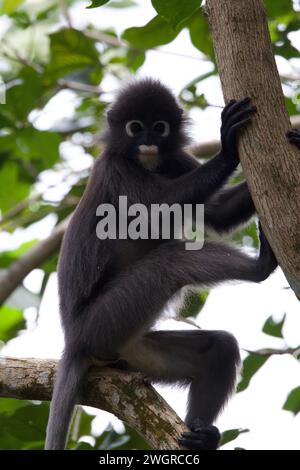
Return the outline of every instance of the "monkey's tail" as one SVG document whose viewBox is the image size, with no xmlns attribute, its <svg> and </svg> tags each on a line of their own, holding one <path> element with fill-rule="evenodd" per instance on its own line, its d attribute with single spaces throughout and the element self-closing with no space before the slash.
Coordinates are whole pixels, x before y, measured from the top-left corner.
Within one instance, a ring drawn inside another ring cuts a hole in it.
<svg viewBox="0 0 300 470">
<path fill-rule="evenodd" d="M 74 407 L 80 394 L 83 379 L 90 365 L 90 361 L 82 356 L 77 358 L 69 357 L 67 352 L 65 352 L 59 364 L 53 394 L 50 409 L 45 446 L 45 450 L 60 450 L 64 449 L 67 441 L 69 427 Z"/>
</svg>

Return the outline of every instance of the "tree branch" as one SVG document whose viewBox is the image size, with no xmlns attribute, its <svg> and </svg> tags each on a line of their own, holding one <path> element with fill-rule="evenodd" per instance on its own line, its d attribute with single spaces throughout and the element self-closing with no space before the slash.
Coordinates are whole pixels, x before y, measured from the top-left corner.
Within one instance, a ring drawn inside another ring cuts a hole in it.
<svg viewBox="0 0 300 470">
<path fill-rule="evenodd" d="M 258 213 L 262 222 L 263 228 L 271 244 L 279 263 L 296 295 L 300 300 L 300 154 L 298 149 L 288 143 L 286 133 L 291 126 L 273 53 L 264 6 L 262 0 L 242 0 L 229 2 L 225 0 L 206 0 L 206 10 L 209 19 L 224 96 L 226 102 L 231 98 L 239 99 L 250 96 L 258 109 L 251 126 L 246 129 L 240 140 L 240 157 L 244 172 Z"/>
<path fill-rule="evenodd" d="M 176 450 L 181 449 L 178 442 L 178 438 L 182 432 L 187 431 L 186 426 L 161 396 L 157 393 L 153 387 L 145 382 L 143 375 L 136 373 L 132 374 L 120 372 L 112 369 L 102 369 L 94 367 L 88 372 L 80 404 L 102 409 L 112 413 L 140 433 L 153 449 L 162 450 Z M 0 397 L 33 400 L 50 400 L 51 398 L 57 361 L 36 359 L 21 359 L 6 357 L 0 359 Z"/>
</svg>

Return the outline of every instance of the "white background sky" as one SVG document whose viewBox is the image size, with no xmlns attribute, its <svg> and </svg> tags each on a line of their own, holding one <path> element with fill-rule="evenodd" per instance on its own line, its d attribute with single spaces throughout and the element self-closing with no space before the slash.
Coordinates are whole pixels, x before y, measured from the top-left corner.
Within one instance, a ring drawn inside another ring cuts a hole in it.
<svg viewBox="0 0 300 470">
<path fill-rule="evenodd" d="M 297 347 L 300 343 L 300 320 L 299 303 L 287 287 L 287 282 L 279 269 L 268 280 L 258 285 L 243 283 L 227 284 L 214 289 L 197 321 L 202 328 L 228 330 L 236 336 L 242 348 L 253 350 L 264 347 Z M 300 363 L 289 356 L 277 356 L 270 359 L 255 376 L 249 388 L 232 399 L 217 422 L 222 430 L 233 428 L 248 428 L 250 432 L 242 435 L 227 448 L 237 446 L 249 449 L 300 449 L 300 413 L 295 419 L 292 414 L 281 409 L 289 392 L 300 384 Z M 63 340 L 59 322 L 56 276 L 52 275 L 40 307 L 38 325 L 35 321 L 36 313 L 34 307 L 26 310 L 28 329 L 2 349 L 1 354 L 24 357 L 58 357 L 63 345 Z M 183 31 L 175 41 L 161 49 L 166 52 L 178 52 L 195 58 L 185 58 L 153 51 L 147 52 L 147 60 L 139 72 L 139 76 L 153 76 L 159 78 L 177 93 L 189 81 L 208 70 L 208 65 L 199 59 L 201 54 L 191 45 L 187 32 Z M 117 10 L 106 7 L 96 10 L 86 10 L 80 5 L 74 7 L 71 12 L 72 21 L 75 27 L 84 28 L 89 22 L 100 28 L 114 27 L 119 33 L 127 27 L 142 25 L 155 15 L 149 1 L 140 1 L 141 6 L 125 10 Z M 220 108 L 209 108 L 204 111 L 195 111 L 191 114 L 194 122 L 192 131 L 196 142 L 219 138 Z M 50 127 L 56 120 L 65 119 L 72 115 L 76 101 L 72 92 L 63 91 L 58 98 L 53 100 L 37 118 L 36 123 L 41 128 Z M 27 240 L 47 237 L 55 221 L 54 217 L 50 216 L 26 230 L 18 229 L 14 235 L 0 234 L 1 250 L 12 248 Z M 286 312 L 287 316 L 284 328 L 284 341 L 267 336 L 261 332 L 262 325 L 271 314 L 279 320 Z M 223 102 L 220 84 L 218 78 L 211 78 L 202 83 L 200 89 L 204 91 L 211 104 L 222 106 Z M 183 418 L 185 409 L 185 395 L 172 389 L 159 388 L 163 395 Z M 73 148 L 72 163 L 74 168 L 82 168 L 89 165 L 90 159 L 78 149 Z M 100 411 L 94 425 L 98 432 L 112 419 L 116 429 L 122 429 L 118 420 Z M 41 271 L 36 270 L 25 279 L 25 286 L 34 292 L 38 292 L 41 280 Z M 116 82 L 108 76 L 101 85 L 107 91 L 115 90 Z M 293 72 L 287 62 L 281 59 L 278 63 L 280 71 L 287 73 Z M 54 174 L 47 172 L 44 176 L 44 184 L 56 183 Z M 179 327 L 175 320 L 166 320 L 163 326 L 167 328 Z M 296 32 L 293 36 L 294 45 L 300 46 L 300 34 Z M 49 193 L 54 199 L 61 190 L 59 186 Z M 5 29 L 5 24 L 0 22 L 0 28 Z M 65 148 L 66 154 L 71 148 Z M 27 3 L 37 3 L 32 0 Z"/>
</svg>

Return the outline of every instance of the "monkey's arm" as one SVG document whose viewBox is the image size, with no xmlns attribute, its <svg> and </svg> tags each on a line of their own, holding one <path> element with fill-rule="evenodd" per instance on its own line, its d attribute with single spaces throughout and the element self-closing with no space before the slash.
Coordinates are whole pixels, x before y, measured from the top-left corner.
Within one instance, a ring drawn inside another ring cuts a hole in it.
<svg viewBox="0 0 300 470">
<path fill-rule="evenodd" d="M 181 204 L 190 203 L 204 203 L 217 191 L 222 187 L 230 176 L 234 171 L 239 163 L 238 152 L 238 137 L 240 130 L 244 128 L 251 120 L 250 116 L 256 111 L 255 107 L 250 106 L 250 97 L 238 102 L 231 100 L 222 112 L 221 140 L 222 146 L 221 151 L 214 158 L 185 175 L 172 181 L 169 186 L 165 195 L 165 202 L 171 204 L 176 202 Z"/>
<path fill-rule="evenodd" d="M 233 229 L 239 225 L 248 221 L 255 213 L 255 208 L 246 181 L 233 187 L 222 190 L 214 196 L 211 199 L 205 206 L 205 223 L 219 233 L 225 232 Z"/>
<path fill-rule="evenodd" d="M 210 226 L 216 231 L 220 233 L 233 229 L 237 226 L 249 220 L 255 213 L 255 207 L 246 181 L 241 184 L 222 190 L 211 198 L 205 206 L 205 223 Z M 286 133 L 289 141 L 300 149 L 300 134 L 298 130 L 294 129 Z"/>
</svg>

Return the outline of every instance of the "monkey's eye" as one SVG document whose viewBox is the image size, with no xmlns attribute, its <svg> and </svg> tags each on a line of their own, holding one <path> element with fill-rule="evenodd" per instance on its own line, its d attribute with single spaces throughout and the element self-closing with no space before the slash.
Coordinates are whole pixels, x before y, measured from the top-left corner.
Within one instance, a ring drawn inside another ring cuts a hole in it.
<svg viewBox="0 0 300 470">
<path fill-rule="evenodd" d="M 134 137 L 135 136 L 144 130 L 144 126 L 142 122 L 138 120 L 131 120 L 133 121 L 128 121 L 126 124 L 126 132 L 130 137 Z"/>
<path fill-rule="evenodd" d="M 166 137 L 169 135 L 170 131 L 170 126 L 168 122 L 164 121 L 156 121 L 153 125 L 152 127 L 153 131 L 162 136 L 162 137 Z"/>
</svg>

